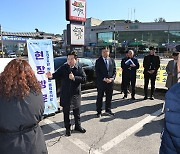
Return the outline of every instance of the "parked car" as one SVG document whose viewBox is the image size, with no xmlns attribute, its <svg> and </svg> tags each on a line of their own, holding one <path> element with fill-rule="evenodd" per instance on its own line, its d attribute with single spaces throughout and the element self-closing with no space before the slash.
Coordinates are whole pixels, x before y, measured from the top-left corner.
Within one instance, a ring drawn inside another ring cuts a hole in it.
<svg viewBox="0 0 180 154">
<path fill-rule="evenodd" d="M 82 66 L 85 72 L 87 77 L 87 82 L 81 86 L 83 87 L 81 88 L 85 88 L 89 85 L 95 85 L 95 65 L 92 59 L 86 58 L 78 58 L 77 63 L 77 65 Z M 64 64 L 67 63 L 67 57 L 65 56 L 61 57 L 58 57 L 54 58 L 54 67 L 55 71 Z M 58 95 L 60 91 L 60 87 L 61 81 L 57 80 L 56 80 L 56 90 Z"/>
<path fill-rule="evenodd" d="M 10 58 L 16 58 L 18 56 L 14 53 L 9 53 L 8 56 Z"/>
</svg>

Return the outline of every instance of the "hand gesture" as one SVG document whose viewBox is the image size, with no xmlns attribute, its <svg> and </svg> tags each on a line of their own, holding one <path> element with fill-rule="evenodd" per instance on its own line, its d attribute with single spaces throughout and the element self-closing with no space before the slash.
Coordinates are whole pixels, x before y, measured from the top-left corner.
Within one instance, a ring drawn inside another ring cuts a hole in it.
<svg viewBox="0 0 180 154">
<path fill-rule="evenodd" d="M 51 72 L 48 72 L 45 74 L 46 78 L 51 79 L 52 79 L 52 75 Z"/>
<path fill-rule="evenodd" d="M 75 80 L 74 74 L 71 72 L 69 75 L 69 79 L 71 80 Z"/>
</svg>

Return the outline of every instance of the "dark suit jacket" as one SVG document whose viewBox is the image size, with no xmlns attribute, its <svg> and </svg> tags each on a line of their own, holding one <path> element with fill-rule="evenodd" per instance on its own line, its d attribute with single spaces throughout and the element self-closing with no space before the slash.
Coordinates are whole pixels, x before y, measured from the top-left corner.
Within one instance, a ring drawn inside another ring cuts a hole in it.
<svg viewBox="0 0 180 154">
<path fill-rule="evenodd" d="M 107 70 L 106 65 L 104 61 L 102 56 L 96 60 L 95 68 L 96 72 L 97 82 L 97 86 L 99 85 L 100 87 L 102 83 L 106 83 L 102 80 L 105 78 L 114 78 L 115 80 L 116 74 L 116 68 L 114 59 L 110 58 L 108 58 L 109 62 L 109 70 Z"/>
<path fill-rule="evenodd" d="M 143 64 L 144 70 L 144 74 L 147 74 L 149 70 L 151 61 L 151 55 L 148 55 L 144 57 Z M 158 70 L 160 66 L 160 60 L 159 56 L 154 55 L 153 58 L 153 63 L 155 71 L 153 74 L 154 75 L 156 75 Z"/>
<path fill-rule="evenodd" d="M 137 59 L 135 58 L 131 58 L 132 62 L 133 61 L 136 66 L 134 67 L 130 67 L 130 65 L 126 65 L 125 63 L 129 58 L 130 60 L 130 58 L 126 57 L 122 59 L 121 63 L 121 67 L 123 70 L 123 77 L 127 77 L 125 76 L 136 78 L 136 70 L 139 69 L 139 63 Z"/>
<path fill-rule="evenodd" d="M 53 79 L 57 79 L 61 80 L 60 98 L 60 105 L 64 107 L 65 106 L 70 106 L 70 104 L 73 104 L 75 108 L 80 106 L 81 96 L 81 83 L 85 83 L 86 81 L 86 75 L 82 67 L 76 65 L 73 69 L 70 69 L 69 65 L 67 64 L 65 64 L 59 68 L 54 74 L 53 72 Z M 75 77 L 75 81 L 73 81 L 69 79 L 69 75 L 71 70 Z"/>
</svg>

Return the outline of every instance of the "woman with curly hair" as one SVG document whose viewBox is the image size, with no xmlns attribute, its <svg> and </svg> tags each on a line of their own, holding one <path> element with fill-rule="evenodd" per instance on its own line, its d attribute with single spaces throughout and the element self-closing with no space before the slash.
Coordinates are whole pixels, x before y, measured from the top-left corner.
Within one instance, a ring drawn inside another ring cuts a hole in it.
<svg viewBox="0 0 180 154">
<path fill-rule="evenodd" d="M 36 77 L 31 67 L 26 60 L 18 59 L 14 59 L 8 63 L 4 70 L 0 75 L 0 153 L 3 154 L 44 154 L 48 153 L 45 143 L 44 136 L 40 127 L 38 124 L 41 121 L 44 110 L 44 104 L 42 95 L 41 90 L 41 86 Z"/>
</svg>

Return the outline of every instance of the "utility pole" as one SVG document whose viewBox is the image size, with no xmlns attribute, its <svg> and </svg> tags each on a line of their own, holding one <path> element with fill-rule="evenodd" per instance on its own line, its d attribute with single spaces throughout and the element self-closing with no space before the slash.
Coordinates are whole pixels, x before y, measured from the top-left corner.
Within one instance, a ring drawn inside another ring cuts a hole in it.
<svg viewBox="0 0 180 154">
<path fill-rule="evenodd" d="M 3 59 L 4 57 L 3 44 L 3 40 L 2 31 L 1 24 L 0 26 L 0 30 L 1 40 L 1 52 Z"/>
</svg>

